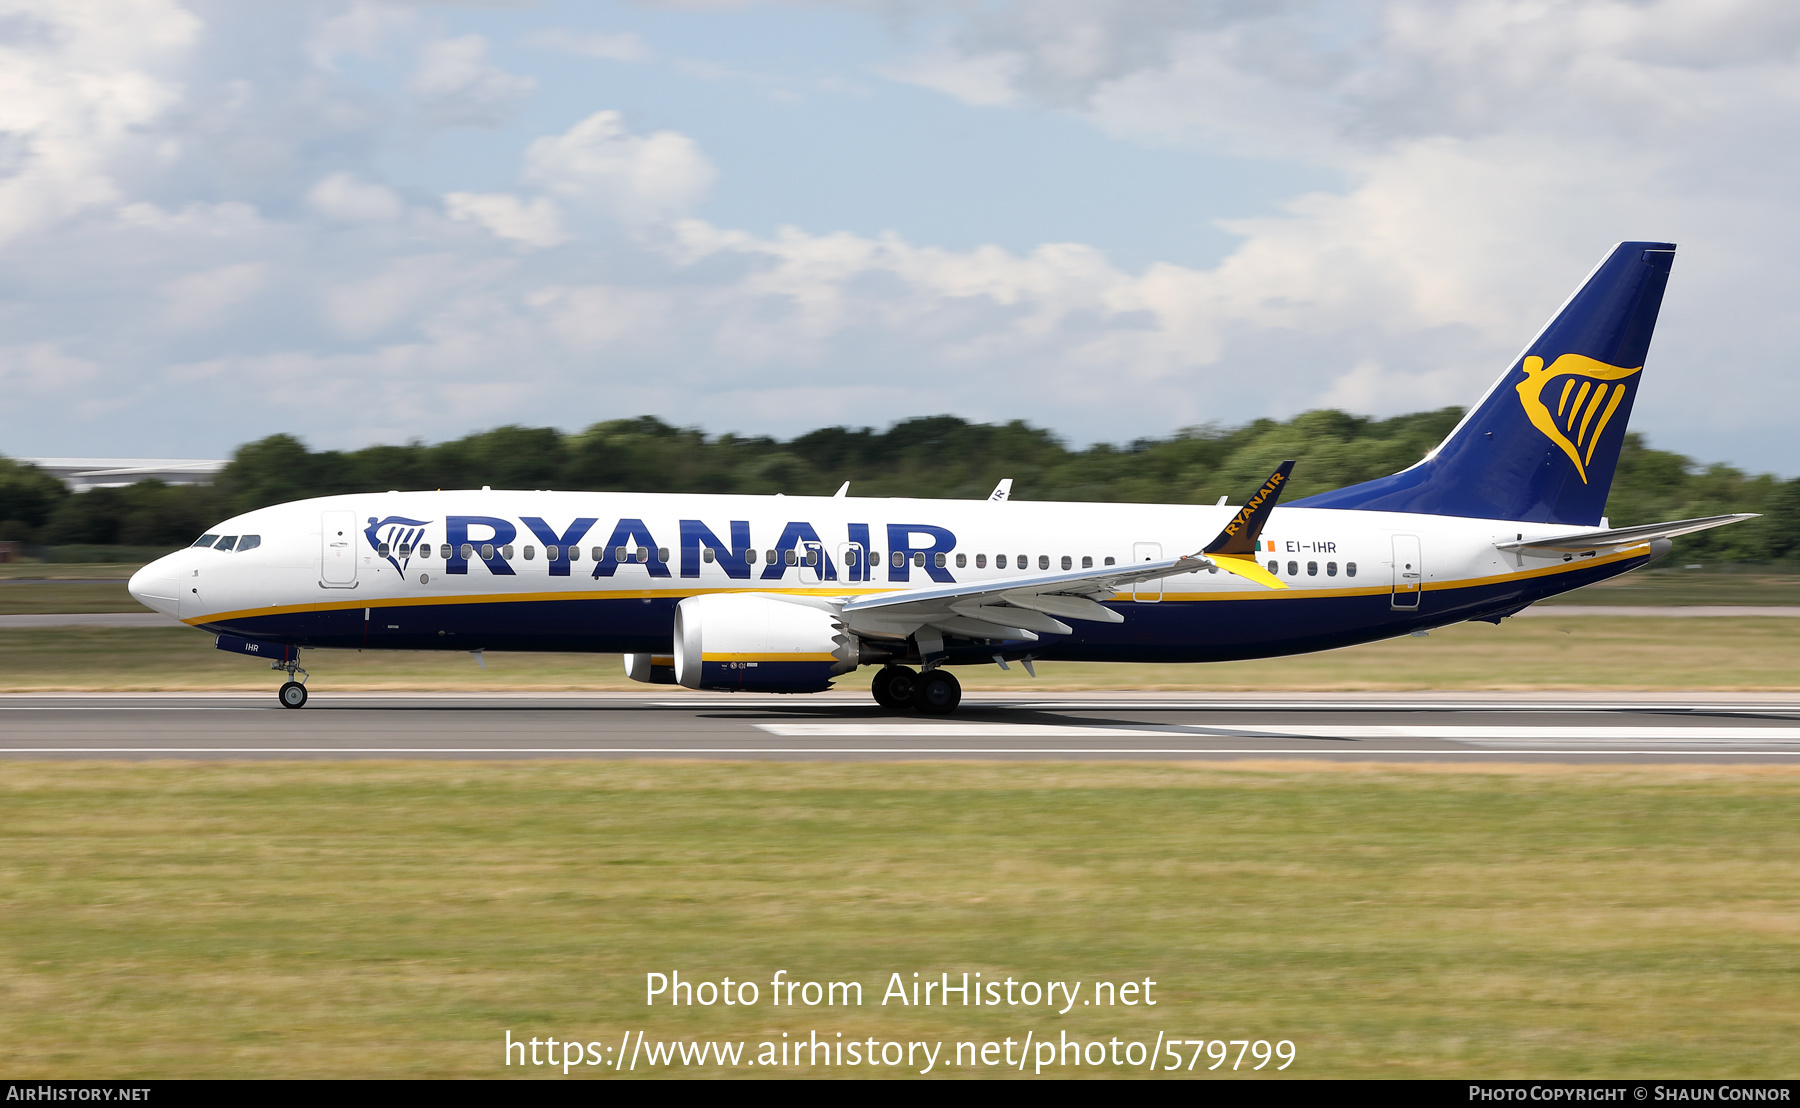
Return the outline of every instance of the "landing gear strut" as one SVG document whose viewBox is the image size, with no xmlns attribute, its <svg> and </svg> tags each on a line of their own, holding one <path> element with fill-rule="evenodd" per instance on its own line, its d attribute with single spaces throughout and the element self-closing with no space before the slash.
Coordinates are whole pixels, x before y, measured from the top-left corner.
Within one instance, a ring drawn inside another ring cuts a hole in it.
<svg viewBox="0 0 1800 1108">
<path fill-rule="evenodd" d="M 278 700 L 282 707 L 292 709 L 302 708 L 307 702 L 308 694 L 304 683 L 309 676 L 306 670 L 298 666 L 297 662 L 291 660 L 284 662 L 271 662 L 271 669 L 285 671 L 290 679 L 278 689 Z"/>
</svg>

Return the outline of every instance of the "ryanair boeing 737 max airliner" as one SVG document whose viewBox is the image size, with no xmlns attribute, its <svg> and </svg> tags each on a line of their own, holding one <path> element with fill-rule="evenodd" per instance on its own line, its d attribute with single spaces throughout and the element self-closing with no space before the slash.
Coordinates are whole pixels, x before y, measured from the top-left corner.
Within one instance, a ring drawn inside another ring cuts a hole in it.
<svg viewBox="0 0 1800 1108">
<path fill-rule="evenodd" d="M 1748 518 L 1738 514 L 1611 530 L 1602 516 L 1674 255 L 1671 243 L 1617 244 L 1448 437 L 1422 461 L 1400 473 L 1276 507 L 1294 463 L 1284 463 L 1241 507 L 1011 502 L 1006 481 L 988 501 L 658 494 L 489 490 L 369 493 L 311 499 L 242 513 L 134 575 L 129 591 L 144 604 L 214 634 L 218 648 L 263 658 L 287 676 L 279 702 L 296 709 L 308 699 L 297 653 L 305 649 L 620 652 L 632 679 L 704 690 L 814 692 L 861 665 L 879 666 L 872 693 L 885 708 L 950 713 L 962 695 L 949 666 L 1040 660 L 1197 662 L 1268 657 L 1351 645 L 1469 620 L 1498 621 L 1535 601 L 1635 569 L 1668 550 L 1671 537 Z"/>
</svg>

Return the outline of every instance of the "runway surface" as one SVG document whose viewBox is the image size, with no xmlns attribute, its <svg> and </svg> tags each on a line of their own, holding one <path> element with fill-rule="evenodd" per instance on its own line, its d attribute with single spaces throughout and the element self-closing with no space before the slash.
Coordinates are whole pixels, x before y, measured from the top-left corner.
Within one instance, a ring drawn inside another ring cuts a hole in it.
<svg viewBox="0 0 1800 1108">
<path fill-rule="evenodd" d="M 457 695 L 318 693 L 304 710 L 284 710 L 271 695 L 53 694 L 0 696 L 0 758 L 361 759 L 643 758 L 888 760 L 907 759 L 1313 759 L 1477 763 L 1504 761 L 1630 763 L 1741 762 L 1800 764 L 1800 696 L 1773 694 L 1129 694 L 971 695 L 951 718 L 884 714 L 859 693 L 798 697 L 690 693 L 678 689 L 643 693 Z"/>
</svg>

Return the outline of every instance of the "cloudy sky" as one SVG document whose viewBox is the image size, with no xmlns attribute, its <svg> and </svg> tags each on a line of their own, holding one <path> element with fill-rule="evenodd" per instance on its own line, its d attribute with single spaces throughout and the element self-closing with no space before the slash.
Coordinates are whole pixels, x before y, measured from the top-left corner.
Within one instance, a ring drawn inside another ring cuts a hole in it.
<svg viewBox="0 0 1800 1108">
<path fill-rule="evenodd" d="M 0 454 L 210 456 L 278 430 L 329 448 L 452 436 L 509 422 L 567 427 L 645 413 L 712 431 L 783 433 L 947 412 L 981 420 L 1028 419 L 1084 444 L 1330 406 L 1381 415 L 1473 401 L 1614 240 L 1668 238 L 1682 246 L 1633 424 L 1661 447 L 1785 474 L 1800 474 L 1800 305 L 1800 6 L 1789 0 L 1024 0 L 708 0 L 467 5 L 145 0 L 0 0 Z"/>
</svg>

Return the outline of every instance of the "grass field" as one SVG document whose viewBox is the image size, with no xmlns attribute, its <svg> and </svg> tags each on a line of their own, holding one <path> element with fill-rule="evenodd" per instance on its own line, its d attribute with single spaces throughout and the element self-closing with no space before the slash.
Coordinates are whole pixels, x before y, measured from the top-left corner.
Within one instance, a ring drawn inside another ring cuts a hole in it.
<svg viewBox="0 0 1800 1108">
<path fill-rule="evenodd" d="M 1391 641 L 1286 659 L 1202 665 L 1039 664 L 1035 681 L 1020 668 L 959 667 L 957 673 L 967 689 L 1145 689 L 1156 690 L 1657 689 L 1784 690 L 1800 688 L 1800 620 L 1777 618 L 1715 618 L 1599 617 L 1582 615 L 1507 621 L 1503 625 L 1465 624 Z M 133 629 L 65 628 L 0 631 L 0 692 L 76 690 L 273 690 L 279 677 L 252 659 L 215 650 L 210 635 L 179 628 Z M 301 655 L 317 690 L 562 690 L 647 689 L 626 679 L 617 655 L 487 653 L 485 671 L 464 654 L 309 651 Z M 872 670 L 842 678 L 839 688 L 864 688 Z"/>
<path fill-rule="evenodd" d="M 656 1038 L 845 1038 L 977 1040 L 1068 1032 L 1072 1038 L 1286 1038 L 1298 1045 L 1292 1076 L 1791 1076 L 1800 1064 L 1800 779 L 1792 767 L 1419 769 L 1270 766 L 703 764 L 10 764 L 0 777 L 0 1072 L 37 1076 L 502 1076 L 502 1033 L 615 1042 L 629 1029 Z M 908 1008 L 878 1004 L 888 976 L 971 971 L 991 980 L 1156 980 L 1156 1008 Z M 758 1007 L 645 1008 L 645 973 L 764 982 Z M 797 979 L 862 981 L 862 1008 L 773 1009 L 766 982 L 780 969 Z"/>
</svg>

